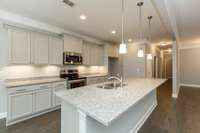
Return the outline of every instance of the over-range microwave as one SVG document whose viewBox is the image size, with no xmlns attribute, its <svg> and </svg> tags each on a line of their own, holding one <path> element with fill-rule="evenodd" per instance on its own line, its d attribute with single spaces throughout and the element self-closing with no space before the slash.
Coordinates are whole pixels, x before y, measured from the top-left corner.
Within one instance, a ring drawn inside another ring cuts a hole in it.
<svg viewBox="0 0 200 133">
<path fill-rule="evenodd" d="M 83 59 L 82 54 L 73 52 L 64 52 L 63 57 L 63 61 L 64 65 L 79 65 L 83 64 Z"/>
</svg>

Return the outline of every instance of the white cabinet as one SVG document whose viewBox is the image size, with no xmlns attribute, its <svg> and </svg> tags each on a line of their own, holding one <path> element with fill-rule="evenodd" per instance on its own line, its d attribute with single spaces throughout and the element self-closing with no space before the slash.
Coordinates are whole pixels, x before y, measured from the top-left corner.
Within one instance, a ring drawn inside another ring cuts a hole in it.
<svg viewBox="0 0 200 133">
<path fill-rule="evenodd" d="M 50 37 L 49 40 L 49 64 L 58 65 L 62 65 L 63 63 L 63 39 L 55 37 Z"/>
<path fill-rule="evenodd" d="M 33 89 L 32 85 L 31 87 L 18 87 L 8 90 L 8 118 L 7 116 L 8 121 L 11 120 L 17 119 L 21 117 L 26 116 L 32 113 L 33 113 L 33 105 L 34 97 L 33 99 L 34 92 L 32 91 Z"/>
<path fill-rule="evenodd" d="M 48 64 L 57 65 L 62 65 L 63 63 L 63 55 L 64 43 L 63 38 L 55 37 L 40 33 L 27 31 L 26 30 L 16 29 L 8 29 L 9 37 L 9 63 L 12 64 L 31 64 L 44 65 Z M 74 41 L 74 44 L 66 43 L 71 45 L 75 45 L 73 49 L 82 49 L 81 45 L 79 46 L 75 44 L 82 44 L 80 40 L 80 42 L 76 41 L 76 43 Z M 83 50 L 79 50 L 77 51 L 81 51 Z"/>
<path fill-rule="evenodd" d="M 35 112 L 39 112 L 50 108 L 51 106 L 51 85 L 49 84 L 44 85 L 38 86 L 38 91 L 36 91 L 35 96 Z"/>
<path fill-rule="evenodd" d="M 118 45 L 114 45 L 110 44 L 111 45 L 106 45 L 107 53 L 108 57 L 118 58 L 119 56 L 119 49 Z"/>
<path fill-rule="evenodd" d="M 83 46 L 83 63 L 84 65 L 99 66 L 104 65 L 104 50 L 103 46 L 92 44 L 88 43 L 84 43 Z"/>
<path fill-rule="evenodd" d="M 9 60 L 10 64 L 29 64 L 30 62 L 30 33 L 26 31 L 22 30 L 9 29 L 8 31 L 9 33 Z"/>
<path fill-rule="evenodd" d="M 33 93 L 23 93 L 21 94 L 11 95 L 9 96 L 10 102 L 11 103 L 10 106 L 11 111 L 10 114 L 10 119 L 16 119 L 21 117 L 24 116 L 31 114 L 33 111 Z"/>
<path fill-rule="evenodd" d="M 47 35 L 38 33 L 31 33 L 31 63 L 36 64 L 48 64 L 49 62 L 49 58 L 48 60 L 49 54 L 49 39 Z"/>
<path fill-rule="evenodd" d="M 59 108 L 60 107 L 56 107 L 61 104 L 61 100 L 57 97 L 56 98 L 55 92 L 66 89 L 67 84 L 66 81 L 62 81 L 58 82 L 55 82 L 47 84 L 36 85 L 32 86 L 17 87 L 9 89 L 8 88 L 7 96 L 8 100 L 8 104 L 7 106 L 8 108 L 7 125 L 10 125 L 30 118 Z"/>
<path fill-rule="evenodd" d="M 83 43 L 82 39 L 81 39 L 74 37 L 66 35 L 64 37 L 64 51 L 66 51 L 78 53 L 82 53 L 82 43 Z"/>
<path fill-rule="evenodd" d="M 90 52 L 91 50 L 90 57 L 90 65 L 94 66 L 98 66 L 98 46 L 96 45 L 90 45 L 91 47 Z"/>
<path fill-rule="evenodd" d="M 91 51 L 90 47 L 91 48 L 90 44 L 83 44 L 83 54 L 82 52 L 83 60 L 83 64 L 86 65 L 91 65 L 90 62 L 91 55 L 90 54 L 90 49 Z"/>
<path fill-rule="evenodd" d="M 57 106 L 61 105 L 61 99 L 56 96 L 55 93 L 56 92 L 63 90 L 67 89 L 65 88 L 67 87 L 66 82 L 56 82 L 58 83 L 53 83 L 53 106 Z"/>
</svg>

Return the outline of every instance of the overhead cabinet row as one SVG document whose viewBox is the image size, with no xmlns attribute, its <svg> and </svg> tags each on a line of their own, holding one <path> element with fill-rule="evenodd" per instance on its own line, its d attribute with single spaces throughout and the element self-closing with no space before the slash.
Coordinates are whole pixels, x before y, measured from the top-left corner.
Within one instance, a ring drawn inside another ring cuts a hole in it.
<svg viewBox="0 0 200 133">
<path fill-rule="evenodd" d="M 43 65 L 47 64 L 62 65 L 63 63 L 62 59 L 63 49 L 63 39 L 58 37 L 46 35 L 41 33 L 31 32 L 25 30 L 15 29 L 10 29 L 8 30 L 9 34 L 9 54 L 10 64 L 39 64 Z"/>
</svg>

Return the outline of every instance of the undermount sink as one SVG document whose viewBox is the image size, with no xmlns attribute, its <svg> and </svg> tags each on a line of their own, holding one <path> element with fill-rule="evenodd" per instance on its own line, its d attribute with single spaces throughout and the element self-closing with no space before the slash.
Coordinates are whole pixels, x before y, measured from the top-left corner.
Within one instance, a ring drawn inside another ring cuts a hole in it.
<svg viewBox="0 0 200 133">
<path fill-rule="evenodd" d="M 105 83 L 107 84 L 99 85 L 98 84 L 97 88 L 110 89 L 115 89 L 122 86 L 121 85 L 120 83 Z M 127 86 L 127 84 L 123 84 L 122 87 Z"/>
</svg>

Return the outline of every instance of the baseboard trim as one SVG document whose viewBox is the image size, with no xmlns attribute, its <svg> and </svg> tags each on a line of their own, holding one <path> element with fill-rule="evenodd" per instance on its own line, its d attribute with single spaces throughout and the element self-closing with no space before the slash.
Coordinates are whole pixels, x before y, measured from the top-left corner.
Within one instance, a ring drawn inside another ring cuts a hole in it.
<svg viewBox="0 0 200 133">
<path fill-rule="evenodd" d="M 187 84 L 181 83 L 180 86 L 183 86 L 196 88 L 200 88 L 200 85 L 192 84 Z"/>
<path fill-rule="evenodd" d="M 0 113 L 0 119 L 3 119 L 7 117 L 7 112 L 3 112 L 5 113 Z"/>
<path fill-rule="evenodd" d="M 143 125 L 148 118 L 152 113 L 158 104 L 157 103 L 156 101 L 148 110 L 144 115 L 138 122 L 130 132 L 131 133 L 137 133 Z"/>
</svg>

